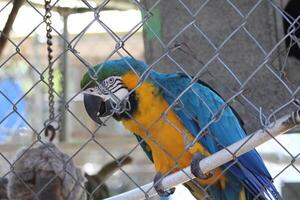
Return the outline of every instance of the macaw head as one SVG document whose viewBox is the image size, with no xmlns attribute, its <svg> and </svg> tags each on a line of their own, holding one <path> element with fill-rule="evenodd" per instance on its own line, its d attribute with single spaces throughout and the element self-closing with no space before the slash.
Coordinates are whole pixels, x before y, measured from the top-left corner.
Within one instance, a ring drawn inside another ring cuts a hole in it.
<svg viewBox="0 0 300 200">
<path fill-rule="evenodd" d="M 101 118 L 111 115 L 116 119 L 119 120 L 122 118 L 129 118 L 128 113 L 132 113 L 136 108 L 137 102 L 135 96 L 135 92 L 126 86 L 123 82 L 123 78 L 126 74 L 133 73 L 137 74 L 138 77 L 146 70 L 147 66 L 144 62 L 133 59 L 133 58 L 126 57 L 121 59 L 108 61 L 101 64 L 95 66 L 92 73 L 86 73 L 83 77 L 81 81 L 81 88 L 83 89 L 84 101 L 84 105 L 88 114 L 95 122 L 99 124 L 103 124 Z"/>
</svg>

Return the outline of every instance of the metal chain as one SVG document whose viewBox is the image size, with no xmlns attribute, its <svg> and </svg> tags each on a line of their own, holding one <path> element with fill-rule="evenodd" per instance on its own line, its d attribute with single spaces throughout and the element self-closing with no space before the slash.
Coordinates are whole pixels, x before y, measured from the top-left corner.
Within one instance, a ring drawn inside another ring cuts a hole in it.
<svg viewBox="0 0 300 200">
<path fill-rule="evenodd" d="M 55 116 L 54 97 L 54 90 L 53 88 L 54 86 L 53 78 L 54 79 L 53 71 L 54 73 L 52 58 L 53 60 L 52 51 L 53 53 L 52 45 L 53 47 L 52 38 L 52 33 L 51 35 L 52 30 L 51 23 L 52 25 L 51 16 L 52 18 L 51 7 L 51 0 L 45 0 L 45 13 L 46 33 L 47 41 L 48 61 L 48 82 L 49 86 L 48 95 L 49 116 L 48 123 L 45 123 L 46 127 L 45 130 L 45 134 L 47 138 L 49 134 L 50 136 L 49 140 L 51 141 L 53 140 L 55 136 L 55 130 L 59 129 L 58 128 L 54 128 L 54 126 L 50 123 L 55 121 Z"/>
</svg>

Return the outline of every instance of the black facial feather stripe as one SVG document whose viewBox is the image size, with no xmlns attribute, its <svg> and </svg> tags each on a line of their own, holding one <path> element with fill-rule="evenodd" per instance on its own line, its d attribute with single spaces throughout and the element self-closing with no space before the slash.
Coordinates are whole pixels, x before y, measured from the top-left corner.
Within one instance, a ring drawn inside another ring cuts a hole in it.
<svg viewBox="0 0 300 200">
<path fill-rule="evenodd" d="M 113 86 L 117 83 L 119 83 L 123 81 L 119 79 L 114 79 L 113 82 L 111 82 L 112 78 L 109 79 L 111 80 L 105 80 L 104 83 L 104 87 L 105 85 L 108 89 L 109 88 Z"/>
<path fill-rule="evenodd" d="M 112 91 L 112 93 L 117 94 L 115 93 L 122 89 L 125 87 L 121 87 L 119 88 L 115 89 L 117 90 Z"/>
<path fill-rule="evenodd" d="M 109 78 L 110 79 L 104 81 L 103 84 L 110 92 L 115 93 L 121 89 L 127 88 L 125 87 L 124 87 L 122 83 L 122 79 L 118 77 L 113 77 Z M 103 92 L 103 94 L 108 94 L 108 92 Z"/>
<path fill-rule="evenodd" d="M 104 81 L 105 85 L 110 86 L 114 84 L 118 81 L 121 82 L 122 80 L 120 78 L 116 77 L 110 77 L 112 78 L 107 78 L 109 79 Z"/>
<path fill-rule="evenodd" d="M 113 85 L 114 86 L 109 87 L 109 90 L 112 91 L 119 86 L 122 86 L 122 82 L 119 82 Z"/>
<path fill-rule="evenodd" d="M 122 89 L 127 89 L 125 87 L 121 86 L 119 88 L 115 88 L 117 89 L 111 91 L 112 93 L 116 93 L 118 91 Z"/>
</svg>

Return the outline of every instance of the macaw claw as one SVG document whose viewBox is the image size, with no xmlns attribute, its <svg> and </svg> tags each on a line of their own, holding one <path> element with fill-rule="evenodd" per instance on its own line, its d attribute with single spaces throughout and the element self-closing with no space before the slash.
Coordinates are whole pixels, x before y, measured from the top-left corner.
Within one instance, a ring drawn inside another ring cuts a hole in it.
<svg viewBox="0 0 300 200">
<path fill-rule="evenodd" d="M 191 171 L 194 176 L 201 179 L 208 179 L 212 177 L 213 175 L 212 171 L 205 174 L 203 173 L 199 165 L 199 162 L 204 158 L 206 157 L 204 155 L 200 153 L 197 153 L 193 155 L 191 163 Z"/>
<path fill-rule="evenodd" d="M 171 188 L 167 190 L 164 190 L 163 186 L 162 186 L 161 182 L 163 178 L 163 175 L 161 173 L 157 173 L 155 176 L 153 182 L 154 180 L 154 188 L 160 197 L 167 197 L 174 193 L 175 192 L 175 188 Z"/>
</svg>

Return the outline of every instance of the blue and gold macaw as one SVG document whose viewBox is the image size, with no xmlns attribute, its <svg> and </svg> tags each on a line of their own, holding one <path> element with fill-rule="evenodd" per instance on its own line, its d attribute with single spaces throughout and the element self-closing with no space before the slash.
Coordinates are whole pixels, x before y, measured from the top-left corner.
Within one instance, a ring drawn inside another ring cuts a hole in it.
<svg viewBox="0 0 300 200">
<path fill-rule="evenodd" d="M 198 164 L 200 160 L 245 137 L 246 133 L 241 125 L 241 121 L 238 116 L 230 106 L 224 107 L 225 103 L 218 93 L 203 82 L 198 80 L 192 81 L 190 77 L 183 74 L 163 74 L 148 68 L 144 62 L 127 57 L 122 59 L 109 61 L 95 66 L 94 69 L 97 73 L 97 82 L 91 79 L 89 73 L 86 73 L 81 81 L 81 87 L 84 91 L 84 104 L 87 112 L 91 118 L 99 124 L 103 124 L 101 118 L 112 115 L 114 119 L 121 121 L 124 126 L 135 135 L 149 158 L 153 161 L 157 173 L 154 179 L 154 187 L 160 196 L 166 196 L 172 193 L 174 189 L 164 191 L 160 183 L 162 177 L 191 165 L 192 174 L 197 177 L 196 181 L 203 186 L 209 185 L 207 192 L 213 199 L 218 200 L 258 199 L 281 199 L 273 184 L 270 175 L 257 151 L 253 150 L 222 166 L 207 174 L 203 174 Z M 193 193 L 197 197 L 194 186 Z M 199 193 L 204 194 L 199 188 Z M 190 189 L 190 185 L 185 185 Z"/>
</svg>

